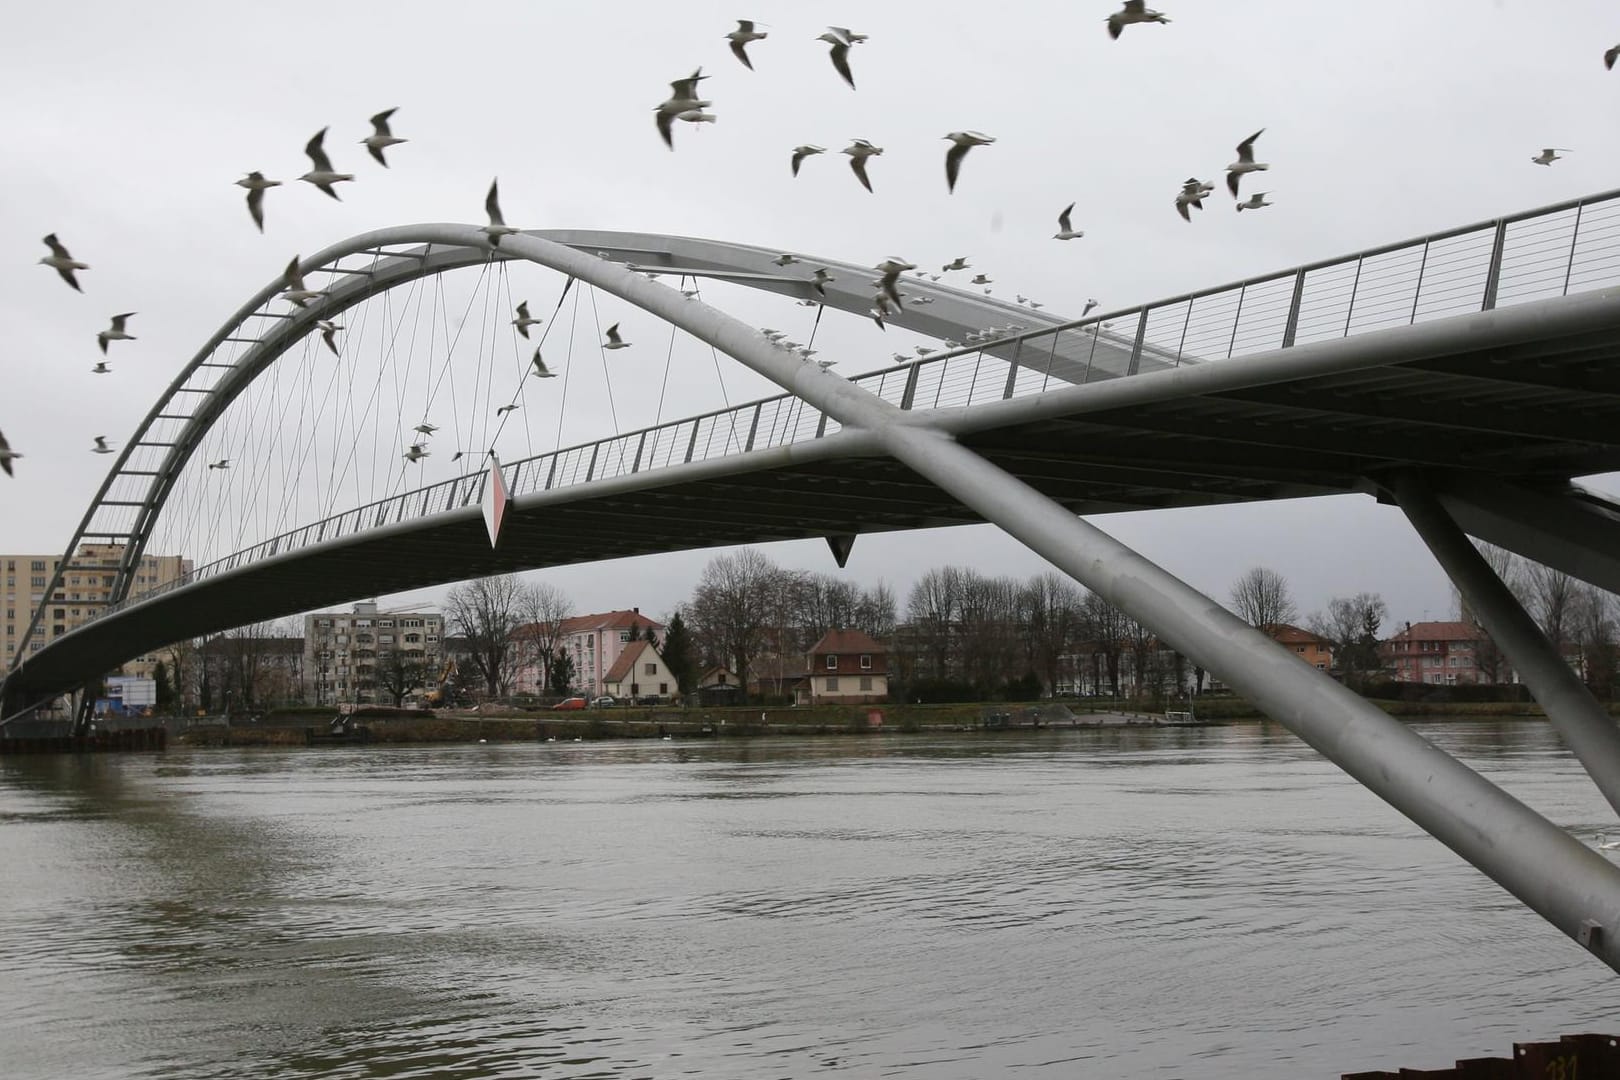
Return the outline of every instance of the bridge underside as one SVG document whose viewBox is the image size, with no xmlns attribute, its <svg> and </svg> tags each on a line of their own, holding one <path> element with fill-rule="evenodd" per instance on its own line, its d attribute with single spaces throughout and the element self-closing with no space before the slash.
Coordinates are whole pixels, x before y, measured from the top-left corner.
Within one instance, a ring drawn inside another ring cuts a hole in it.
<svg viewBox="0 0 1620 1080">
<path fill-rule="evenodd" d="M 1453 320 L 1462 332 L 1436 336 L 1436 324 L 1335 341 L 1244 360 L 1152 374 L 961 411 L 942 425 L 988 460 L 1080 515 L 1360 492 L 1384 496 L 1390 476 L 1421 471 L 1443 490 L 1448 476 L 1477 484 L 1483 477 L 1558 496 L 1574 477 L 1620 470 L 1620 294 L 1547 301 L 1547 311 L 1579 317 L 1543 319 L 1533 337 L 1492 336 L 1475 343 L 1467 332 L 1472 315 Z M 343 601 L 495 573 L 714 546 L 967 524 L 981 517 L 891 457 L 818 454 L 769 451 L 730 458 L 725 471 L 669 469 L 640 474 L 632 483 L 583 484 L 525 496 L 514 503 L 498 550 L 491 550 L 477 506 L 395 525 L 257 562 L 132 606 L 67 635 L 28 661 L 7 686 L 10 707 L 78 686 L 87 670 L 105 670 L 160 644 L 242 624 L 244 612 L 262 620 Z M 1451 344 L 1418 348 L 1394 363 L 1381 354 L 1403 335 Z M 818 445 L 832 451 L 838 435 Z"/>
</svg>

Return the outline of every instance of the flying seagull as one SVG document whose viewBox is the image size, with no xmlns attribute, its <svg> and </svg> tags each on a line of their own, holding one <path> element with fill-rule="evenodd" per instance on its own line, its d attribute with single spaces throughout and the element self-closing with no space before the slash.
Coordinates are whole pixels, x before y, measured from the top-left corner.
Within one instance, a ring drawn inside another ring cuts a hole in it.
<svg viewBox="0 0 1620 1080">
<path fill-rule="evenodd" d="M 967 257 L 959 257 L 954 258 L 952 261 L 942 266 L 942 272 L 967 269 L 970 265 L 967 261 Z"/>
<path fill-rule="evenodd" d="M 317 320 L 316 325 L 321 333 L 322 340 L 334 355 L 341 355 L 335 343 L 335 333 L 342 331 L 344 327 L 331 321 L 325 320 Z"/>
<path fill-rule="evenodd" d="M 492 183 L 486 198 L 485 206 L 489 221 L 488 225 L 481 230 L 486 233 L 492 247 L 498 247 L 501 237 L 522 231 L 505 224 L 498 198 L 498 177 Z"/>
<path fill-rule="evenodd" d="M 772 260 L 773 264 L 780 267 L 784 267 L 800 262 L 797 258 L 790 254 L 786 253 L 782 253 L 777 258 Z"/>
<path fill-rule="evenodd" d="M 1081 316 L 1083 319 L 1092 310 L 1097 307 L 1099 302 L 1093 298 L 1088 298 Z"/>
<path fill-rule="evenodd" d="M 226 470 L 230 468 L 230 459 L 226 458 L 209 464 L 207 469 L 214 470 Z"/>
<path fill-rule="evenodd" d="M 1125 0 L 1122 10 L 1107 17 L 1106 21 L 1108 33 L 1112 39 L 1118 39 L 1126 25 L 1137 23 L 1157 23 L 1166 24 L 1171 22 L 1163 13 L 1145 8 L 1145 0 Z"/>
<path fill-rule="evenodd" d="M 342 201 L 332 185 L 339 182 L 354 181 L 354 175 L 338 173 L 334 170 L 322 145 L 327 128 L 323 128 L 306 143 L 305 153 L 311 160 L 313 168 L 298 179 L 310 183 L 334 199 Z"/>
<path fill-rule="evenodd" d="M 972 278 L 970 283 L 977 285 L 987 285 L 993 283 L 993 279 L 988 278 L 985 274 L 981 273 Z"/>
<path fill-rule="evenodd" d="M 1083 237 L 1085 232 L 1072 229 L 1071 214 L 1076 203 L 1072 202 L 1060 213 L 1058 219 L 1060 230 L 1053 238 L 1060 240 L 1069 240 Z"/>
<path fill-rule="evenodd" d="M 264 230 L 263 207 L 264 193 L 267 188 L 282 185 L 281 181 L 266 179 L 260 171 L 251 171 L 244 178 L 234 182 L 238 186 L 245 188 L 248 192 L 246 201 L 249 212 L 260 232 Z"/>
<path fill-rule="evenodd" d="M 451 464 L 461 459 L 466 452 L 462 450 L 457 450 L 451 459 Z"/>
<path fill-rule="evenodd" d="M 95 446 L 92 449 L 91 453 L 104 454 L 115 453 L 114 447 L 109 446 L 105 437 L 99 435 L 94 437 Z"/>
<path fill-rule="evenodd" d="M 117 340 L 137 340 L 125 331 L 126 320 L 137 313 L 130 312 L 115 315 L 111 319 L 111 323 L 109 328 L 97 334 L 98 343 L 103 354 L 106 355 L 109 341 Z"/>
<path fill-rule="evenodd" d="M 841 152 L 851 156 L 851 168 L 864 188 L 869 192 L 873 190 L 867 174 L 867 159 L 872 156 L 877 156 L 883 153 L 883 148 L 874 145 L 866 140 L 857 138 Z"/>
<path fill-rule="evenodd" d="M 602 347 L 608 350 L 615 350 L 629 347 L 631 343 L 626 342 L 621 339 L 618 330 L 620 324 L 616 323 L 609 327 L 606 333 L 607 340 Z"/>
<path fill-rule="evenodd" d="M 541 350 L 538 346 L 533 355 L 531 362 L 533 369 L 531 376 L 539 378 L 554 378 L 556 373 L 552 372 L 545 364 L 542 358 Z"/>
<path fill-rule="evenodd" d="M 767 33 L 755 31 L 755 23 L 751 20 L 739 19 L 737 29 L 724 36 L 731 41 L 730 50 L 746 68 L 753 70 L 753 66 L 746 52 L 746 45 L 750 42 L 767 38 Z"/>
<path fill-rule="evenodd" d="M 826 152 L 824 148 L 810 144 L 804 144 L 794 148 L 791 160 L 791 167 L 792 175 L 797 177 L 802 162 L 806 157 Z"/>
<path fill-rule="evenodd" d="M 1604 52 L 1603 57 L 1606 70 L 1612 70 L 1617 59 L 1620 58 L 1620 45 L 1617 45 Z"/>
<path fill-rule="evenodd" d="M 419 463 L 421 459 L 430 456 L 430 452 L 425 449 L 421 443 L 412 443 L 403 456 L 404 459 L 413 463 Z"/>
<path fill-rule="evenodd" d="M 529 313 L 527 302 L 523 301 L 518 304 L 516 310 L 517 319 L 512 320 L 512 324 L 520 335 L 525 339 L 529 338 L 528 326 L 539 325 L 543 323 L 543 319 L 531 317 Z"/>
<path fill-rule="evenodd" d="M 953 142 L 953 146 L 946 153 L 945 164 L 948 192 L 954 192 L 954 186 L 958 176 L 963 158 L 972 147 L 987 145 L 995 142 L 995 138 L 978 132 L 970 131 L 955 131 L 943 137 Z"/>
<path fill-rule="evenodd" d="M 887 258 L 875 268 L 881 273 L 880 287 L 887 296 L 892 299 L 898 308 L 901 304 L 901 299 L 897 284 L 900 275 L 906 270 L 916 269 L 915 265 L 901 259 Z"/>
<path fill-rule="evenodd" d="M 374 133 L 361 141 L 368 149 L 373 157 L 385 167 L 389 167 L 383 153 L 387 147 L 403 143 L 409 140 L 393 136 L 389 126 L 389 118 L 397 111 L 397 107 L 380 112 L 371 117 L 370 121 L 374 129 Z"/>
<path fill-rule="evenodd" d="M 830 274 L 826 268 L 818 268 L 813 273 L 811 281 L 812 285 L 820 295 L 825 296 L 826 292 L 825 285 L 830 282 L 836 279 Z"/>
<path fill-rule="evenodd" d="M 1184 183 L 1182 190 L 1176 196 L 1175 205 L 1178 212 L 1186 221 L 1190 222 L 1189 206 L 1201 210 L 1203 197 L 1208 193 L 1206 187 L 1194 177 Z"/>
<path fill-rule="evenodd" d="M 1250 210 L 1254 210 L 1273 205 L 1271 202 L 1265 200 L 1266 192 L 1258 192 L 1252 194 L 1247 201 L 1236 203 L 1236 209 L 1241 212 L 1246 209 Z"/>
<path fill-rule="evenodd" d="M 89 269 L 89 265 L 74 260 L 66 248 L 58 240 L 56 234 L 52 233 L 44 237 L 43 241 L 49 248 L 52 254 L 37 260 L 41 263 L 56 269 L 60 277 L 76 290 L 83 292 L 74 275 L 74 271 Z"/>
<path fill-rule="evenodd" d="M 1561 159 L 1561 154 L 1572 152 L 1565 148 L 1544 148 L 1539 155 L 1532 157 L 1532 161 L 1539 165 L 1550 166 L 1553 161 Z"/>
<path fill-rule="evenodd" d="M 830 26 L 827 31 L 852 45 L 863 43 L 869 39 L 869 35 L 854 32 L 848 28 Z"/>
<path fill-rule="evenodd" d="M 99 374 L 104 374 L 111 373 L 111 370 L 105 361 L 98 361 L 92 369 L 92 373 Z"/>
<path fill-rule="evenodd" d="M 325 291 L 308 289 L 299 266 L 299 256 L 295 255 L 290 261 L 284 273 L 282 281 L 282 295 L 284 299 L 301 307 L 306 306 L 309 301 L 327 295 Z"/>
<path fill-rule="evenodd" d="M 1256 162 L 1254 158 L 1254 143 L 1265 129 L 1260 129 L 1237 146 L 1238 160 L 1227 166 L 1227 185 L 1233 197 L 1238 198 L 1241 175 L 1251 172 L 1269 170 L 1269 164 Z"/>
<path fill-rule="evenodd" d="M 697 84 L 708 76 L 702 76 L 700 66 L 691 76 L 670 82 L 672 96 L 655 108 L 655 120 L 658 131 L 668 147 L 673 150 L 672 126 L 674 121 L 694 112 L 704 116 L 701 110 L 713 102 L 699 98 Z"/>
<path fill-rule="evenodd" d="M 830 46 L 830 59 L 833 66 L 838 73 L 851 88 L 855 90 L 855 84 L 848 60 L 848 52 L 853 43 L 850 38 L 837 32 L 836 28 L 829 28 L 828 31 L 818 36 L 816 40 L 828 42 Z"/>
<path fill-rule="evenodd" d="M 12 450 L 4 435 L 0 432 L 0 470 L 4 471 L 7 476 L 14 476 L 12 461 L 22 457 L 22 454 Z"/>
<path fill-rule="evenodd" d="M 518 402 L 500 407 L 496 411 L 496 415 L 503 415 L 519 409 L 521 406 Z"/>
<path fill-rule="evenodd" d="M 415 426 L 413 430 L 426 436 L 431 437 L 438 429 L 438 427 L 424 420 L 423 422 Z"/>
</svg>

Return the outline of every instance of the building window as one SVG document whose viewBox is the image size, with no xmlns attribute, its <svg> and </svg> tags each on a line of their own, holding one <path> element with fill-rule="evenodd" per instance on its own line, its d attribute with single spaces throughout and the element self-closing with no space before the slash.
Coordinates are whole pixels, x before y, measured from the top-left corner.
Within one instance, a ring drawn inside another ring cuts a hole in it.
<svg viewBox="0 0 1620 1080">
<path fill-rule="evenodd" d="M 862 691 L 872 691 L 872 678 L 869 676 L 861 676 L 859 680 L 859 689 Z"/>
<path fill-rule="evenodd" d="M 663 682 L 659 683 L 659 691 L 660 695 L 667 695 L 668 691 L 668 684 Z"/>
<path fill-rule="evenodd" d="M 621 631 L 619 634 L 619 639 L 620 643 L 628 643 L 630 640 L 630 635 L 629 631 Z"/>
<path fill-rule="evenodd" d="M 835 655 L 827 655 L 825 659 L 825 667 L 829 670 L 838 670 L 838 657 Z"/>
<path fill-rule="evenodd" d="M 859 667 L 863 670 L 871 670 L 872 666 L 872 657 L 868 654 L 861 654 L 859 660 Z"/>
<path fill-rule="evenodd" d="M 839 691 L 839 679 L 835 676 L 825 677 L 825 690 L 830 693 Z"/>
<path fill-rule="evenodd" d="M 649 662 L 644 665 L 644 675 L 655 675 L 657 672 L 657 667 L 656 662 Z"/>
</svg>

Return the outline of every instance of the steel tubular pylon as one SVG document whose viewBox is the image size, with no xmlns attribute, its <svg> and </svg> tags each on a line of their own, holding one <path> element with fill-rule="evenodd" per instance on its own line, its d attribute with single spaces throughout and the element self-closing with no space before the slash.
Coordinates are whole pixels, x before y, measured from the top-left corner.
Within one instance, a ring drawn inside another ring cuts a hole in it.
<svg viewBox="0 0 1620 1080">
<path fill-rule="evenodd" d="M 1614 969 L 1620 972 L 1620 868 L 1367 701 L 1297 659 L 1211 599 L 948 436 L 847 381 L 774 349 L 759 332 L 730 316 L 631 271 L 539 238 L 520 234 L 502 240 L 502 250 L 576 276 L 671 322 L 850 426 L 870 431 L 892 455 L 1143 624 L 1188 657 L 1245 694 L 1260 708 Z M 468 242 L 459 230 L 450 242 Z"/>
<path fill-rule="evenodd" d="M 1436 498 L 1433 488 L 1422 476 L 1408 473 L 1395 478 L 1391 488 L 1397 502 L 1492 638 L 1503 651 L 1569 747 L 1612 807 L 1620 813 L 1620 730 Z"/>
</svg>

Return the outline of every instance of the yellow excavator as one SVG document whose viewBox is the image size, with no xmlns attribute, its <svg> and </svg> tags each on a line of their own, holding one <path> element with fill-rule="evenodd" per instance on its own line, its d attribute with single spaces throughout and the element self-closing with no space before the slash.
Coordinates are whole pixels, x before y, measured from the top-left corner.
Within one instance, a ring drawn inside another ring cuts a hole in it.
<svg viewBox="0 0 1620 1080">
<path fill-rule="evenodd" d="M 449 658 L 438 678 L 435 686 L 424 693 L 422 699 L 424 706 L 431 708 L 438 708 L 451 703 L 453 685 L 459 674 L 458 667 L 454 658 Z"/>
</svg>

